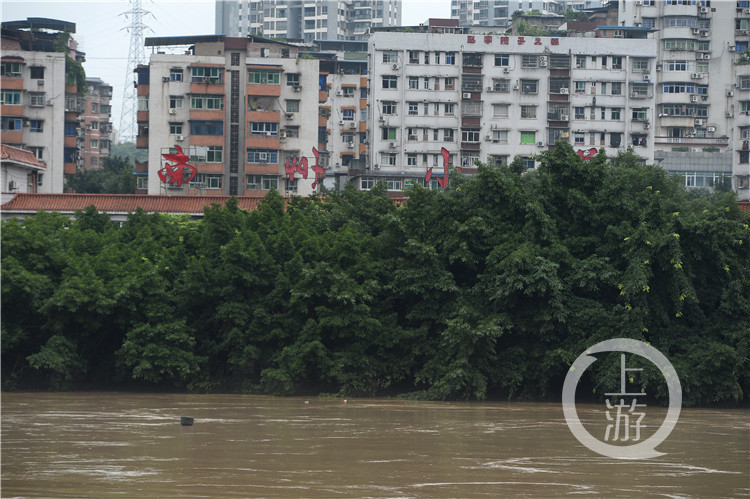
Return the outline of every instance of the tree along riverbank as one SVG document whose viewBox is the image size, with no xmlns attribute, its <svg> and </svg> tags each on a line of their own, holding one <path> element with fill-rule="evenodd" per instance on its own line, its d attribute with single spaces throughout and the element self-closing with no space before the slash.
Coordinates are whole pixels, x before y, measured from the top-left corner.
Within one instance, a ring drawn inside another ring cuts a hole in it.
<svg viewBox="0 0 750 499">
<path fill-rule="evenodd" d="M 559 144 L 555 151 L 542 153 L 538 170 L 521 174 L 518 165 L 482 166 L 474 177 L 452 172 L 448 190 L 410 189 L 408 202 L 396 207 L 381 185 L 366 193 L 350 189 L 320 198 L 294 198 L 286 205 L 274 190 L 255 212 L 238 211 L 235 201 L 208 209 L 201 221 L 136 212 L 119 228 L 91 207 L 72 222 L 59 214 L 41 213 L 24 221 L 5 222 L 2 228 L 2 376 L 4 389 L 37 388 L 63 389 L 132 386 L 278 394 L 321 392 L 366 396 L 399 393 L 431 399 L 546 399 L 557 396 L 570 364 L 589 346 L 609 338 L 630 337 L 649 342 L 671 360 L 680 377 L 685 405 L 737 404 L 748 400 L 750 369 L 750 229 L 732 194 L 690 195 L 659 167 L 640 164 L 632 154 L 582 161 L 568 144 Z M 591 368 L 588 390 L 599 395 L 619 385 L 619 363 L 596 363 Z M 667 396 L 659 370 L 647 367 L 631 384 L 665 401 Z"/>
</svg>

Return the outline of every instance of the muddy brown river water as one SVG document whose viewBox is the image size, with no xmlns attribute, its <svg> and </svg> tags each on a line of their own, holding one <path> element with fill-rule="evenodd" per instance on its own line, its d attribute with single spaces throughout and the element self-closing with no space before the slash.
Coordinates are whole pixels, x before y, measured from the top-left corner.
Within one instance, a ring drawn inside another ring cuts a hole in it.
<svg viewBox="0 0 750 499">
<path fill-rule="evenodd" d="M 526 403 L 442 403 L 376 399 L 282 398 L 235 395 L 138 394 L 123 393 L 3 393 L 2 398 L 2 497 L 550 497 L 746 497 L 750 495 L 750 410 L 683 409 L 674 432 L 657 448 L 666 455 L 642 461 L 619 460 L 599 456 L 581 445 L 568 430 L 560 404 Z M 604 407 L 579 405 L 580 418 L 604 422 Z M 180 426 L 181 415 L 195 418 L 194 426 Z M 657 419 L 660 410 L 654 407 L 648 415 Z"/>
</svg>

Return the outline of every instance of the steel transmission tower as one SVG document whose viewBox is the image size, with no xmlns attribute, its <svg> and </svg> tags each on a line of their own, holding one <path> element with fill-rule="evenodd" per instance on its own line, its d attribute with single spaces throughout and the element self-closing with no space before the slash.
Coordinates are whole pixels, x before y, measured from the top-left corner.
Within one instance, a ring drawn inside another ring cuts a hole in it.
<svg viewBox="0 0 750 499">
<path fill-rule="evenodd" d="M 120 124 L 120 140 L 134 142 L 137 135 L 137 91 L 133 82 L 135 70 L 139 64 L 146 64 L 144 41 L 144 30 L 148 28 L 143 22 L 143 16 L 150 13 L 142 9 L 141 0 L 128 0 L 131 6 L 130 10 L 121 14 L 130 19 L 130 24 L 125 28 L 130 34 L 130 45 L 123 92 L 123 100 Z"/>
</svg>

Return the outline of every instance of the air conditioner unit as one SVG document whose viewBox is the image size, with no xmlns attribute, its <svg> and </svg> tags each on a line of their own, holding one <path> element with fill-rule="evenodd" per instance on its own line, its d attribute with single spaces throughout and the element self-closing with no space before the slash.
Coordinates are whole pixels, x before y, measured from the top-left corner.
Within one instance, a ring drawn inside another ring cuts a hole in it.
<svg viewBox="0 0 750 499">
<path fill-rule="evenodd" d="M 349 149 L 353 149 L 355 145 L 353 142 L 349 142 L 348 141 L 347 146 Z"/>
<path fill-rule="evenodd" d="M 266 131 L 265 134 L 265 136 L 269 137 L 272 136 L 272 132 L 270 131 Z"/>
<path fill-rule="evenodd" d="M 733 117 L 733 113 L 731 112 L 726 112 L 725 114 L 726 118 L 731 118 Z"/>
<path fill-rule="evenodd" d="M 694 122 L 694 126 L 698 127 L 706 125 L 705 124 L 705 120 L 703 119 L 695 119 Z"/>
<path fill-rule="evenodd" d="M 710 34 L 710 32 L 708 31 L 701 31 L 700 34 L 701 37 L 708 37 Z"/>
<path fill-rule="evenodd" d="M 301 86 L 299 85 L 293 85 L 292 88 L 294 92 L 300 92 L 301 90 Z"/>
<path fill-rule="evenodd" d="M 707 132 L 712 133 L 714 133 L 716 130 L 716 128 L 712 126 L 708 126 L 710 127 L 707 127 Z"/>
<path fill-rule="evenodd" d="M 408 138 L 409 141 L 414 141 L 418 140 L 417 136 L 415 135 L 409 135 Z"/>
<path fill-rule="evenodd" d="M 642 1 L 640 0 L 636 0 L 635 4 L 636 6 L 640 6 L 642 5 Z"/>
<path fill-rule="evenodd" d="M 344 126 L 344 121 L 342 120 L 339 121 L 339 126 Z"/>
<path fill-rule="evenodd" d="M 294 113 L 287 112 L 289 113 L 285 113 L 287 119 L 293 119 L 294 115 Z"/>
<path fill-rule="evenodd" d="M 485 141 L 489 141 L 491 140 L 491 136 L 490 135 L 486 135 L 485 137 Z"/>
<path fill-rule="evenodd" d="M 726 92 L 727 97 L 732 97 L 733 95 L 733 91 L 729 90 L 731 91 L 727 91 L 727 94 Z"/>
<path fill-rule="evenodd" d="M 397 63 L 393 63 L 395 64 L 392 64 L 392 68 L 393 70 L 397 70 L 399 69 L 399 65 Z"/>
<path fill-rule="evenodd" d="M 471 99 L 471 93 L 466 93 L 465 91 L 462 95 L 463 99 Z"/>
<path fill-rule="evenodd" d="M 396 143 L 398 142 L 390 142 L 389 145 L 390 148 L 396 148 L 398 144 Z"/>
<path fill-rule="evenodd" d="M 569 94 L 569 88 L 565 87 L 563 87 L 559 89 L 559 94 Z"/>
<path fill-rule="evenodd" d="M 728 49 L 729 52 L 735 52 L 736 50 L 736 46 L 729 46 Z"/>
<path fill-rule="evenodd" d="M 539 63 L 539 67 L 543 67 L 541 68 L 547 67 L 547 63 L 546 59 L 540 59 Z"/>
<path fill-rule="evenodd" d="M 380 122 L 384 122 L 385 121 L 385 117 L 384 116 L 380 116 L 379 119 Z"/>
<path fill-rule="evenodd" d="M 703 53 L 702 55 L 702 59 L 707 60 L 711 58 L 711 57 L 710 53 Z"/>
<path fill-rule="evenodd" d="M 537 144 L 538 147 L 542 147 L 544 146 L 544 142 L 540 141 L 538 141 Z"/>
<path fill-rule="evenodd" d="M 494 87 L 490 86 L 488 86 L 487 89 L 488 92 L 492 92 L 494 91 Z"/>
<path fill-rule="evenodd" d="M 352 122 L 348 123 L 348 128 L 351 129 L 356 129 L 356 125 L 357 126 L 355 122 Z"/>
<path fill-rule="evenodd" d="M 691 102 L 697 102 L 697 96 L 693 95 L 692 97 L 691 95 Z"/>
<path fill-rule="evenodd" d="M 18 188 L 18 183 L 14 180 L 10 180 L 8 186 L 10 191 L 19 189 Z"/>
<path fill-rule="evenodd" d="M 745 8 L 744 10 L 743 8 L 743 13 L 746 14 L 750 14 L 750 8 Z"/>
<path fill-rule="evenodd" d="M 708 99 L 708 95 L 702 95 L 701 98 L 703 101 L 707 101 Z"/>
<path fill-rule="evenodd" d="M 650 79 L 650 75 L 648 74 L 644 74 L 643 76 L 643 80 L 645 81 L 649 81 Z"/>
<path fill-rule="evenodd" d="M 694 35 L 698 35 L 700 34 L 700 30 L 696 28 L 692 30 Z"/>
<path fill-rule="evenodd" d="M 560 116 L 561 121 L 569 121 L 569 115 L 564 115 L 564 114 Z"/>
<path fill-rule="evenodd" d="M 44 86 L 44 80 L 42 79 L 38 80 L 37 81 L 37 85 L 40 86 Z"/>
<path fill-rule="evenodd" d="M 508 74 L 510 71 L 511 70 L 507 67 L 504 67 L 503 69 L 503 73 Z"/>
<path fill-rule="evenodd" d="M 702 79 L 702 75 L 699 73 L 692 73 L 691 78 L 694 79 Z"/>
<path fill-rule="evenodd" d="M 184 135 L 180 134 L 177 134 L 175 138 L 176 141 L 183 141 L 184 139 Z"/>
<path fill-rule="evenodd" d="M 175 108 L 170 108 L 168 113 L 173 115 L 177 113 L 177 109 Z"/>
<path fill-rule="evenodd" d="M 513 86 L 513 90 L 515 91 L 519 90 L 519 86 L 520 85 L 516 84 Z"/>
<path fill-rule="evenodd" d="M 700 10 L 701 14 L 708 14 L 710 11 L 710 9 L 706 7 L 702 7 Z"/>
<path fill-rule="evenodd" d="M 285 130 L 281 130 L 279 133 L 279 137 L 282 139 L 285 139 L 287 137 L 286 132 Z"/>
<path fill-rule="evenodd" d="M 165 83 L 169 82 L 170 81 L 170 77 L 162 77 L 162 81 Z"/>
<path fill-rule="evenodd" d="M 336 91 L 335 95 L 338 96 L 343 96 L 343 92 L 341 90 L 337 90 L 339 91 Z"/>
<path fill-rule="evenodd" d="M 377 164 L 374 164 L 373 167 L 375 170 L 379 170 L 380 168 L 381 167 Z"/>
</svg>

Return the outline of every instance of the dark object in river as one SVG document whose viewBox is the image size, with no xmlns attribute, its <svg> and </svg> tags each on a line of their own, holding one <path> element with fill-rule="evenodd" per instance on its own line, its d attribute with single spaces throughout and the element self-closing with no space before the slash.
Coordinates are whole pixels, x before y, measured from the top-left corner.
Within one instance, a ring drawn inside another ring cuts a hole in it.
<svg viewBox="0 0 750 499">
<path fill-rule="evenodd" d="M 192 426 L 194 422 L 194 418 L 192 417 L 181 417 L 180 421 L 182 426 Z"/>
</svg>

